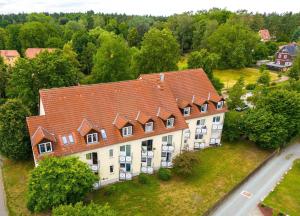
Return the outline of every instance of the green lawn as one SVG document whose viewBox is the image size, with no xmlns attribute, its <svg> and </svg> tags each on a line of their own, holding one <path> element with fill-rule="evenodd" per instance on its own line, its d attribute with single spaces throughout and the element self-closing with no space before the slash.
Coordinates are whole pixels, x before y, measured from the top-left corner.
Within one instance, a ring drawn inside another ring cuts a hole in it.
<svg viewBox="0 0 300 216">
<path fill-rule="evenodd" d="M 118 211 L 118 215 L 201 215 L 235 185 L 239 182 L 268 156 L 268 152 L 260 150 L 250 143 L 237 143 L 235 144 L 225 144 L 221 147 L 217 148 L 210 148 L 194 153 L 199 156 L 201 162 L 192 178 L 185 180 L 178 178 L 174 178 L 168 182 L 159 181 L 156 176 L 151 176 L 151 184 L 147 185 L 140 185 L 136 179 L 132 181 L 120 183 L 95 191 L 89 198 L 95 202 L 102 204 L 107 202 L 115 209 Z M 114 192 L 108 195 L 105 191 L 112 190 L 111 187 L 114 187 Z"/>
<path fill-rule="evenodd" d="M 226 89 L 231 88 L 240 77 L 242 75 L 244 75 L 245 80 L 245 84 L 254 83 L 256 83 L 257 80 L 260 75 L 260 73 L 258 69 L 254 68 L 244 68 L 240 69 L 234 69 L 218 70 L 214 70 L 214 76 L 220 79 L 224 84 L 224 86 Z M 270 71 L 271 79 L 273 81 L 278 79 L 278 74 Z"/>
<path fill-rule="evenodd" d="M 142 185 L 137 182 L 137 179 L 108 186 L 92 193 L 88 197 L 88 199 L 93 199 L 94 202 L 102 204 L 107 202 L 121 215 L 201 215 L 228 191 L 239 182 L 252 170 L 268 156 L 269 152 L 258 149 L 255 145 L 248 143 L 241 142 L 233 144 L 225 144 L 221 147 L 215 148 L 210 148 L 194 153 L 199 156 L 201 162 L 192 178 L 185 180 L 173 177 L 171 181 L 165 182 L 158 180 L 156 176 L 150 176 L 151 180 L 151 184 L 147 185 Z M 26 206 L 26 191 L 29 175 L 29 171 L 33 169 L 33 161 L 17 163 L 6 160 L 3 167 L 3 174 L 7 198 L 8 207 L 11 215 L 31 215 Z M 112 186 L 116 188 L 109 196 L 107 190 L 111 190 Z"/>
<path fill-rule="evenodd" d="M 281 212 L 294 216 L 299 215 L 300 209 L 300 160 L 296 160 L 298 161 L 295 161 L 293 167 L 284 178 L 280 184 L 276 187 L 274 191 L 269 194 L 267 198 L 263 201 L 264 204 L 274 209 L 275 212 Z"/>
</svg>

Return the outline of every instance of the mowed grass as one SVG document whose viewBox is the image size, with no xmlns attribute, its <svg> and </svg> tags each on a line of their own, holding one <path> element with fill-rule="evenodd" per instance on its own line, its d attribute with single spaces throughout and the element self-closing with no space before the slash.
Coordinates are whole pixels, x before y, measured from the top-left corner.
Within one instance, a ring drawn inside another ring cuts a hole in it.
<svg viewBox="0 0 300 216">
<path fill-rule="evenodd" d="M 227 89 L 232 87 L 240 77 L 242 75 L 243 75 L 245 80 L 245 84 L 254 83 L 256 83 L 257 80 L 261 74 L 259 70 L 255 68 L 244 68 L 240 69 L 234 69 L 218 70 L 214 70 L 214 76 L 220 79 L 223 84 L 224 82 L 224 88 Z M 274 81 L 278 79 L 278 74 L 274 72 L 270 71 L 271 81 Z"/>
<path fill-rule="evenodd" d="M 265 204 L 270 207 L 274 209 L 275 212 L 282 212 L 289 215 L 293 216 L 300 215 L 300 160 L 296 160 L 294 163 L 292 170 L 289 171 L 280 184 L 276 187 L 274 191 L 270 193 L 267 197 L 263 202 Z"/>
<path fill-rule="evenodd" d="M 201 162 L 195 169 L 194 175 L 188 179 L 182 179 L 174 176 L 171 181 L 167 182 L 160 181 L 155 175 L 150 176 L 151 183 L 147 185 L 143 185 L 138 183 L 137 179 L 108 186 L 92 193 L 89 198 L 95 202 L 101 204 L 107 203 L 121 215 L 143 215 L 147 216 L 162 215 L 201 215 L 206 211 L 217 201 L 245 177 L 267 157 L 270 153 L 259 149 L 254 144 L 243 142 L 231 144 L 225 143 L 222 147 L 214 148 L 209 148 L 202 151 L 195 152 L 199 158 Z M 108 195 L 106 191 L 114 191 Z"/>
<path fill-rule="evenodd" d="M 33 161 L 14 162 L 6 159 L 4 162 L 2 169 L 3 175 L 4 185 L 7 199 L 6 200 L 8 209 L 11 216 L 24 215 L 31 215 L 29 211 L 26 206 L 26 197 L 28 181 L 29 177 L 29 172 L 34 168 Z"/>
</svg>

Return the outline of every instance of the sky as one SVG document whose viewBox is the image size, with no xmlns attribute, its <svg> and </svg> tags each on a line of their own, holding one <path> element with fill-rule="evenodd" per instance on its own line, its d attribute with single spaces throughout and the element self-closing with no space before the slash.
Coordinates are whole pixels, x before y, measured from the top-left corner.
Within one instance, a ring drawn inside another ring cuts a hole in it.
<svg viewBox="0 0 300 216">
<path fill-rule="evenodd" d="M 193 11 L 195 12 L 199 10 L 209 9 L 214 7 L 223 8 L 233 11 L 241 9 L 245 9 L 252 12 L 265 12 L 269 13 L 273 12 L 282 13 L 287 11 L 300 12 L 300 0 L 286 0 L 282 1 L 278 0 L 0 0 L 0 14 L 5 14 L 23 12 L 84 12 L 92 9 L 94 12 L 113 13 L 121 13 L 143 15 L 160 15 L 167 16 L 176 13 L 180 13 L 188 11 Z"/>
</svg>

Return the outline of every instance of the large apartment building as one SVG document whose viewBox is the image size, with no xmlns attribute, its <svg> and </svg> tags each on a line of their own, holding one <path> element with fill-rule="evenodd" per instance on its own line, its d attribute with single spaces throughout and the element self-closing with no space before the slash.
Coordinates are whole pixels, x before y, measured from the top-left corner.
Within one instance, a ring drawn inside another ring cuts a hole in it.
<svg viewBox="0 0 300 216">
<path fill-rule="evenodd" d="M 129 180 L 140 173 L 151 173 L 161 167 L 172 167 L 172 159 L 185 150 L 195 150 L 220 144 L 225 112 L 224 99 L 218 94 L 202 69 L 142 75 L 136 80 L 99 84 L 40 90 L 39 115 L 26 118 L 31 139 L 32 149 L 36 166 L 46 156 L 77 156 L 91 167 L 92 171 L 99 175 L 101 179 L 99 184 L 103 185 L 122 180 Z"/>
</svg>

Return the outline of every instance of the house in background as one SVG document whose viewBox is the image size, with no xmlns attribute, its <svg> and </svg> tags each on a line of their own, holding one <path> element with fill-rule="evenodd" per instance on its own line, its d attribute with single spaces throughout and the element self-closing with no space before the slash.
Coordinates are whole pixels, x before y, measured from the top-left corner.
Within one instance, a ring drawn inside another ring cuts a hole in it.
<svg viewBox="0 0 300 216">
<path fill-rule="evenodd" d="M 268 29 L 262 29 L 260 30 L 259 31 L 259 35 L 261 39 L 262 42 L 267 42 L 271 40 L 271 37 Z"/>
<path fill-rule="evenodd" d="M 272 69 L 282 71 L 286 71 L 291 67 L 296 56 L 299 51 L 299 47 L 296 43 L 292 43 L 290 44 L 284 45 L 279 48 L 275 55 L 275 62 L 268 63 L 266 64 L 269 69 Z"/>
<path fill-rule="evenodd" d="M 55 48 L 30 48 L 26 49 L 25 53 L 25 57 L 27 57 L 29 59 L 35 58 L 37 55 L 44 51 L 53 52 L 55 51 Z"/>
<path fill-rule="evenodd" d="M 40 90 L 39 115 L 26 118 L 30 135 L 35 165 L 46 156 L 75 156 L 88 164 L 93 172 L 101 177 L 96 187 L 122 180 L 129 180 L 140 173 L 151 173 L 161 167 L 172 167 L 173 158 L 185 150 L 195 150 L 207 147 L 220 145 L 224 119 L 224 115 L 227 110 L 223 99 L 216 91 L 205 73 L 202 69 L 142 75 L 136 80 L 50 89 Z"/>
<path fill-rule="evenodd" d="M 20 56 L 17 50 L 0 50 L 0 55 L 3 59 L 5 64 L 9 65 L 10 66 L 14 66 L 16 61 L 18 60 Z"/>
</svg>

